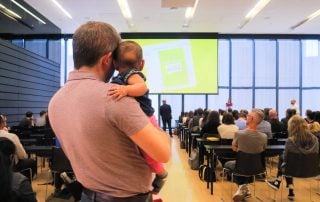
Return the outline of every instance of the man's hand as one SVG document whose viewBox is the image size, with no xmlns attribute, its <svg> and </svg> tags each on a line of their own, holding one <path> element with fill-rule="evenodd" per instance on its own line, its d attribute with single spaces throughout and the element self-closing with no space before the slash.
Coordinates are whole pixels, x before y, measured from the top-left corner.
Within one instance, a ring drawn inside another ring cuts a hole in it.
<svg viewBox="0 0 320 202">
<path fill-rule="evenodd" d="M 122 97 L 127 96 L 128 92 L 126 86 L 120 85 L 115 85 L 113 86 L 109 89 L 108 94 L 109 95 L 114 99 L 117 101 L 119 101 Z"/>
</svg>

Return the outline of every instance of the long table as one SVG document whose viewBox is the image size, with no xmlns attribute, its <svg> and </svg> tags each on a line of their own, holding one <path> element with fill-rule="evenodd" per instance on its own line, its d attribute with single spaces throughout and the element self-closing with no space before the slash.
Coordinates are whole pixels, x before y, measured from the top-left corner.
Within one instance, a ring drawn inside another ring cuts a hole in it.
<svg viewBox="0 0 320 202">
<path fill-rule="evenodd" d="M 224 156 L 229 156 L 227 157 L 233 156 L 235 157 L 236 156 L 236 152 L 233 151 L 231 145 L 222 145 L 208 144 L 204 144 L 203 148 L 204 147 L 207 150 L 209 150 L 209 155 L 207 161 L 207 166 L 213 168 L 214 166 L 215 161 L 214 158 L 215 155 L 219 157 Z M 271 156 L 278 155 L 282 154 L 284 149 L 285 145 L 268 145 L 265 151 L 265 155 L 266 157 Z M 207 182 L 207 188 L 209 188 L 209 183 L 210 185 L 211 196 L 213 193 L 213 181 L 210 182 L 210 184 L 208 180 Z M 204 151 L 202 158 L 200 155 L 200 150 L 199 153 L 199 163 L 201 157 L 203 162 L 204 155 Z M 209 179 L 212 179 L 212 174 L 210 173 Z M 211 142 L 209 143 L 213 143 L 215 142 Z"/>
<path fill-rule="evenodd" d="M 232 146 L 230 145 L 204 145 L 205 148 L 209 150 L 211 150 L 212 149 L 214 154 L 218 156 L 220 155 L 229 154 L 234 154 L 236 153 L 232 150 Z M 278 155 L 282 154 L 284 149 L 285 145 L 268 145 L 265 151 L 267 157 L 270 156 Z"/>
<path fill-rule="evenodd" d="M 24 146 L 24 148 L 27 154 L 36 154 L 38 156 L 51 156 L 52 154 L 52 150 L 53 146 L 37 146 L 33 145 L 31 146 Z"/>
</svg>

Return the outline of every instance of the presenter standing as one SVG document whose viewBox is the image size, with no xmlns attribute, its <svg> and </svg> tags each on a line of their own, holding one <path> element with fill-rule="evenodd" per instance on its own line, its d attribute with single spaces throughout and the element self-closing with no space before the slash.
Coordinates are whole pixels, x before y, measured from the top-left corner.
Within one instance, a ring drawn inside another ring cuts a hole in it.
<svg viewBox="0 0 320 202">
<path fill-rule="evenodd" d="M 170 105 L 166 104 L 166 100 L 164 100 L 163 99 L 162 104 L 160 107 L 160 115 L 162 119 L 163 127 L 162 127 L 165 132 L 166 130 L 166 126 L 168 123 L 168 126 L 170 137 L 172 137 L 171 120 L 172 118 L 171 112 L 172 114 Z"/>
</svg>

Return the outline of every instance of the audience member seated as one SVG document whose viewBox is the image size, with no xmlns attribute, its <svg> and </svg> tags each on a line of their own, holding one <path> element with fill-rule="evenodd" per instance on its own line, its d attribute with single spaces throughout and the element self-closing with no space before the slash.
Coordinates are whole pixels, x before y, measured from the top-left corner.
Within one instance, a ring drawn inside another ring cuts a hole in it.
<svg viewBox="0 0 320 202">
<path fill-rule="evenodd" d="M 288 133 L 289 137 L 286 143 L 284 153 L 280 156 L 278 164 L 278 168 L 277 179 L 273 181 L 267 181 L 267 183 L 272 189 L 278 190 L 282 179 L 282 174 L 285 173 L 285 168 L 286 156 L 290 153 L 299 153 L 308 154 L 319 153 L 319 144 L 317 138 L 310 132 L 308 128 L 307 123 L 303 118 L 297 115 L 293 115 L 290 119 L 288 123 Z M 288 198 L 293 199 L 295 195 L 294 194 L 293 177 L 286 177 L 287 187 L 289 190 Z"/>
<path fill-rule="evenodd" d="M 33 127 L 34 126 L 33 113 L 31 111 L 27 111 L 29 112 L 26 112 L 26 117 L 24 117 L 21 121 L 19 125 L 20 126 L 25 129 L 29 129 Z"/>
<path fill-rule="evenodd" d="M 281 120 L 282 124 L 283 122 L 284 130 L 287 131 L 288 129 L 288 122 L 290 118 L 294 115 L 295 115 L 296 111 L 293 109 L 288 108 L 286 111 L 286 117 L 282 119 Z"/>
<path fill-rule="evenodd" d="M 184 126 L 189 127 L 190 122 L 192 119 L 194 115 L 194 112 L 193 111 L 189 111 L 188 114 L 187 118 L 185 122 Z"/>
<path fill-rule="evenodd" d="M 39 127 L 43 127 L 47 125 L 46 121 L 47 122 L 46 116 L 47 118 L 47 112 L 45 111 L 41 111 L 40 113 L 40 117 L 36 119 L 35 126 Z"/>
<path fill-rule="evenodd" d="M 189 122 L 188 129 L 189 127 L 190 131 L 196 133 L 200 131 L 199 126 L 199 122 L 201 115 L 202 117 L 203 111 L 200 107 L 198 110 L 197 108 L 194 112 L 194 115 L 190 121 Z"/>
<path fill-rule="evenodd" d="M 233 115 L 230 113 L 225 113 L 223 116 L 222 120 L 222 124 L 218 127 L 218 132 L 219 134 L 221 139 L 233 139 L 234 137 L 235 131 L 236 133 L 239 129 L 238 126 L 235 125 Z"/>
<path fill-rule="evenodd" d="M 311 111 L 313 110 L 307 109 L 305 113 L 306 118 L 305 119 L 308 124 L 310 124 L 314 121 L 314 117 L 315 113 L 313 112 Z"/>
<path fill-rule="evenodd" d="M 277 111 L 275 109 L 271 109 L 269 112 L 269 122 L 271 125 L 271 130 L 273 134 L 280 133 L 284 131 L 285 131 L 283 123 L 279 121 Z"/>
<path fill-rule="evenodd" d="M 187 124 L 186 125 L 188 117 L 188 112 L 184 112 L 184 115 L 182 119 L 182 124 L 186 126 Z"/>
<path fill-rule="evenodd" d="M 308 124 L 308 128 L 309 128 L 311 133 L 317 137 L 319 140 L 320 138 L 320 124 L 316 121 L 311 122 L 313 123 Z"/>
<path fill-rule="evenodd" d="M 271 128 L 271 124 L 267 121 L 266 120 L 262 120 L 257 127 L 257 131 L 264 133 L 267 135 L 268 139 L 272 139 L 273 137 Z"/>
<path fill-rule="evenodd" d="M 200 132 L 200 137 L 204 137 L 204 134 L 218 135 L 218 129 L 217 129 L 220 124 L 220 122 L 219 113 L 216 111 L 211 111 L 208 116 L 208 119 L 206 123 L 204 123 L 204 125 L 201 131 Z"/>
<path fill-rule="evenodd" d="M 4 137 L 12 141 L 15 146 L 16 150 L 14 157 L 14 165 L 13 167 L 15 171 L 19 172 L 25 169 L 30 168 L 32 169 L 32 173 L 34 177 L 35 176 L 37 172 L 37 165 L 35 160 L 26 158 L 28 157 L 17 135 L 8 132 L 2 129 L 5 127 L 4 120 L 1 115 L 0 117 L 0 137 Z M 26 176 L 30 178 L 30 176 L 28 172 L 24 172 L 22 173 Z"/>
<path fill-rule="evenodd" d="M 238 116 L 239 117 L 236 121 L 235 119 L 235 124 L 238 126 L 239 130 L 243 130 L 247 127 L 246 124 L 246 114 L 242 112 L 240 112 Z"/>
<path fill-rule="evenodd" d="M 200 132 L 201 130 L 206 122 L 207 122 L 208 116 L 210 112 L 210 110 L 208 109 L 206 109 L 203 114 L 202 118 L 200 118 L 199 122 L 199 124 Z"/>
<path fill-rule="evenodd" d="M 30 182 L 26 177 L 19 173 L 12 171 L 12 166 L 14 159 L 15 149 L 16 151 L 15 145 L 8 139 L 4 137 L 0 137 L 0 188 L 1 186 L 0 193 L 0 198 L 1 202 L 35 202 L 37 201 Z"/>
<path fill-rule="evenodd" d="M 257 126 L 263 119 L 264 115 L 262 111 L 258 109 L 253 109 L 247 116 L 247 129 L 236 132 L 232 144 L 232 149 L 237 152 L 239 151 L 247 153 L 255 154 L 263 152 L 267 146 L 267 138 L 266 134 L 257 131 Z M 234 194 L 233 199 L 235 201 L 240 201 L 251 196 L 251 194 L 248 188 L 247 184 L 250 183 L 251 179 L 250 177 L 238 176 L 235 179 L 236 184 L 239 186 L 237 192 Z M 232 171 L 235 169 L 235 160 L 226 162 L 224 167 Z"/>
<path fill-rule="evenodd" d="M 4 114 L 0 114 L 1 117 L 4 121 L 4 125 L 3 130 L 7 131 L 7 133 L 10 129 L 9 127 L 8 129 L 7 122 L 7 116 Z"/>
<path fill-rule="evenodd" d="M 316 122 L 320 123 L 320 111 L 315 111 L 314 114 L 314 121 L 318 121 Z"/>
<path fill-rule="evenodd" d="M 226 113 L 226 111 L 222 109 L 219 109 L 218 113 L 219 111 L 219 116 L 220 124 L 222 122 L 222 118 L 224 113 Z"/>
</svg>

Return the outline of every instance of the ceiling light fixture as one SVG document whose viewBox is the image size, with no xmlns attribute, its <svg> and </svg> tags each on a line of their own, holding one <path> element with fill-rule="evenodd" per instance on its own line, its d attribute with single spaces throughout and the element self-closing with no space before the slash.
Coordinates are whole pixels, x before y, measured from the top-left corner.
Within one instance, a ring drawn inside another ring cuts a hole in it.
<svg viewBox="0 0 320 202">
<path fill-rule="evenodd" d="M 126 20 L 127 23 L 129 27 L 133 27 L 134 26 L 132 22 L 132 16 L 130 8 L 127 0 L 117 0 L 117 2 L 121 11 L 121 12 L 123 16 Z"/>
<path fill-rule="evenodd" d="M 4 5 L 0 4 L 0 9 L 2 13 L 9 17 L 16 19 L 16 18 L 21 19 L 22 17 L 13 11 L 5 7 Z"/>
<path fill-rule="evenodd" d="M 189 24 L 194 15 L 195 12 L 199 1 L 200 0 L 196 0 L 193 7 L 188 7 L 186 8 L 185 17 L 185 21 L 183 25 L 181 26 L 184 28 L 190 27 L 189 26 Z"/>
<path fill-rule="evenodd" d="M 14 0 L 11 0 L 11 2 L 12 2 L 22 9 L 36 19 L 43 24 L 46 24 L 46 22 L 45 22 L 37 16 L 23 6 Z"/>
<path fill-rule="evenodd" d="M 307 22 L 308 22 L 319 16 L 320 16 L 320 9 L 316 11 L 310 15 L 306 18 L 295 25 L 291 27 L 291 29 L 295 29 L 300 26 Z"/>
<path fill-rule="evenodd" d="M 245 18 L 243 22 L 239 27 L 241 29 L 257 15 L 271 0 L 259 0 L 259 2 L 249 11 L 245 17 Z"/>
<path fill-rule="evenodd" d="M 64 9 L 60 3 L 55 0 L 52 0 L 53 3 L 65 14 L 68 18 L 72 19 L 72 16 Z"/>
<path fill-rule="evenodd" d="M 195 11 L 197 7 L 198 3 L 199 0 L 196 0 L 194 6 L 192 7 L 187 7 L 185 14 L 185 18 L 188 19 L 189 19 L 193 18 Z"/>
</svg>

